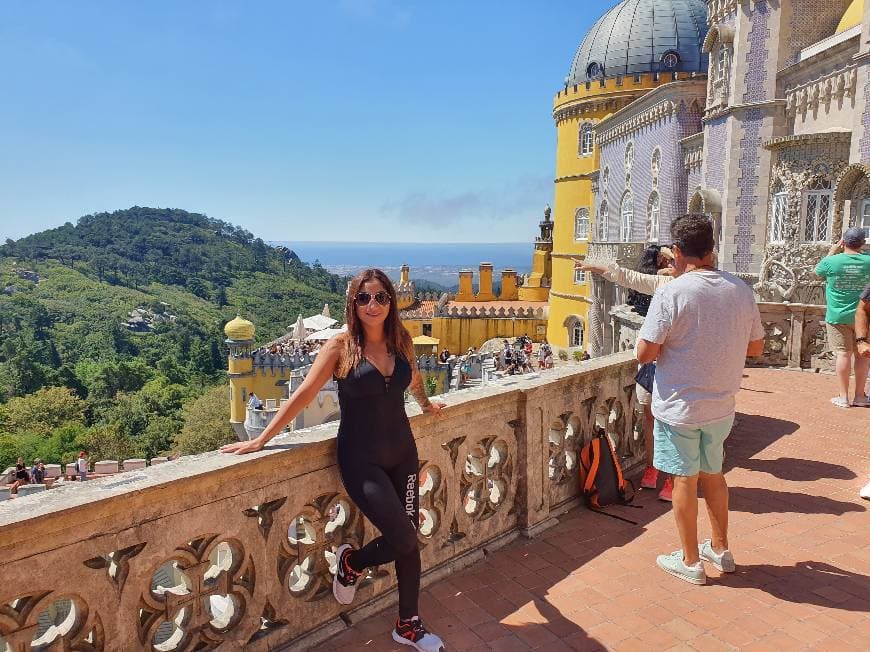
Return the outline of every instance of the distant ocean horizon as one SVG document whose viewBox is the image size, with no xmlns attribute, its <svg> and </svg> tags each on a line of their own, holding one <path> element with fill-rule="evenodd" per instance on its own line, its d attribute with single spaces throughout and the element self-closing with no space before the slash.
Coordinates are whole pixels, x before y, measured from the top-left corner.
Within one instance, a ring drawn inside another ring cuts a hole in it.
<svg viewBox="0 0 870 652">
<path fill-rule="evenodd" d="M 412 280 L 425 280 L 450 288 L 458 285 L 458 271 L 472 268 L 476 273 L 481 262 L 493 263 L 495 280 L 499 281 L 501 269 L 512 269 L 521 274 L 530 272 L 534 247 L 533 243 L 379 243 L 271 241 L 272 246 L 285 246 L 293 251 L 304 262 L 312 264 L 316 261 L 331 272 L 342 275 L 353 275 L 368 267 L 379 267 L 393 279 L 398 279 L 402 264 L 409 264 Z"/>
</svg>

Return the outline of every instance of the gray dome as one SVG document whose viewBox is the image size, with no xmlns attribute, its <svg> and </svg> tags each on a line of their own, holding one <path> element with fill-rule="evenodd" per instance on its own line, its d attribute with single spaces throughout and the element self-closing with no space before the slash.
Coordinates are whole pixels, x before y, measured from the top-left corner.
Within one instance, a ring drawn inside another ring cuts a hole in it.
<svg viewBox="0 0 870 652">
<path fill-rule="evenodd" d="M 707 72 L 707 56 L 701 50 L 707 31 L 707 6 L 705 0 L 623 0 L 598 20 L 585 37 L 574 58 L 567 81 L 569 85 L 584 83 L 591 79 L 650 72 L 682 71 L 687 72 Z"/>
</svg>

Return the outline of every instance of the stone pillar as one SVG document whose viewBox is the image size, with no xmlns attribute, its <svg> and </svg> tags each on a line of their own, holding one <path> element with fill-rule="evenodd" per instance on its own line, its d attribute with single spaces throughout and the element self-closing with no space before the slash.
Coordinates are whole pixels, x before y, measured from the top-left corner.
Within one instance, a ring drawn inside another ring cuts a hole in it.
<svg viewBox="0 0 870 652">
<path fill-rule="evenodd" d="M 94 473 L 105 474 L 110 474 L 119 472 L 118 462 L 113 460 L 105 460 L 94 463 L 93 470 Z"/>
<path fill-rule="evenodd" d="M 605 281 L 598 275 L 593 274 L 591 277 L 592 281 L 592 294 L 593 302 L 588 311 L 588 321 L 587 350 L 592 358 L 599 357 L 604 354 L 603 347 L 603 334 L 604 318 L 603 301 L 604 285 Z"/>
<path fill-rule="evenodd" d="M 123 467 L 124 471 L 141 470 L 145 468 L 147 463 L 145 459 L 137 458 L 129 459 L 123 461 Z"/>
<path fill-rule="evenodd" d="M 473 272 L 470 270 L 463 270 L 459 272 L 459 289 L 454 301 L 474 301 L 475 299 L 472 286 L 473 278 Z"/>
<path fill-rule="evenodd" d="M 491 301 L 495 299 L 493 292 L 493 267 L 492 263 L 485 263 L 480 263 L 479 270 L 479 286 L 477 296 L 477 301 Z"/>
<path fill-rule="evenodd" d="M 508 301 L 514 301 L 518 299 L 517 276 L 516 272 L 510 269 L 506 269 L 501 271 L 501 288 L 499 296 L 499 300 Z"/>
<path fill-rule="evenodd" d="M 57 478 L 61 476 L 61 468 L 60 464 L 45 464 L 45 478 Z"/>
</svg>

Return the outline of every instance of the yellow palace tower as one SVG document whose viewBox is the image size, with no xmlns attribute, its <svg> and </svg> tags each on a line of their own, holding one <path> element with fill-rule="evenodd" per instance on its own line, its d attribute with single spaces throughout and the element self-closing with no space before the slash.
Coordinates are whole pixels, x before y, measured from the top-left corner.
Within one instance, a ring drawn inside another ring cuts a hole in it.
<svg viewBox="0 0 870 652">
<path fill-rule="evenodd" d="M 592 300 L 590 279 L 575 271 L 572 258 L 586 258 L 591 243 L 619 241 L 618 217 L 612 209 L 608 215 L 608 201 L 602 201 L 597 216 L 595 210 L 595 195 L 608 180 L 598 177 L 601 166 L 595 130 L 601 121 L 660 86 L 706 69 L 706 61 L 701 61 L 699 44 L 706 33 L 706 6 L 702 0 L 624 0 L 613 7 L 593 25 L 578 49 L 563 88 L 554 97 L 553 114 L 557 132 L 557 142 L 553 221 L 552 285 L 550 293 L 547 338 L 552 345 L 564 349 L 585 349 L 589 310 Z"/>
</svg>

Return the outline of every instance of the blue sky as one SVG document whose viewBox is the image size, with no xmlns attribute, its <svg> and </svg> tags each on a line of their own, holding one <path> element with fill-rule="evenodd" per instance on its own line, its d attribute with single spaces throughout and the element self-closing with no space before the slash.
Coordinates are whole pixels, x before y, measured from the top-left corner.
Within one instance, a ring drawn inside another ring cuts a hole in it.
<svg viewBox="0 0 870 652">
<path fill-rule="evenodd" d="M 195 1 L 177 2 L 28 2 L 11 0 L 0 4 L 0 75 L 4 90 L 0 110 L 0 239 L 17 238 L 90 213 L 140 205 L 184 208 L 241 225 L 266 240 L 354 240 L 395 242 L 530 241 L 545 203 L 551 202 L 556 135 L 550 113 L 552 99 L 585 32 L 614 0 L 489 1 L 341 0 L 266 2 Z"/>
</svg>

